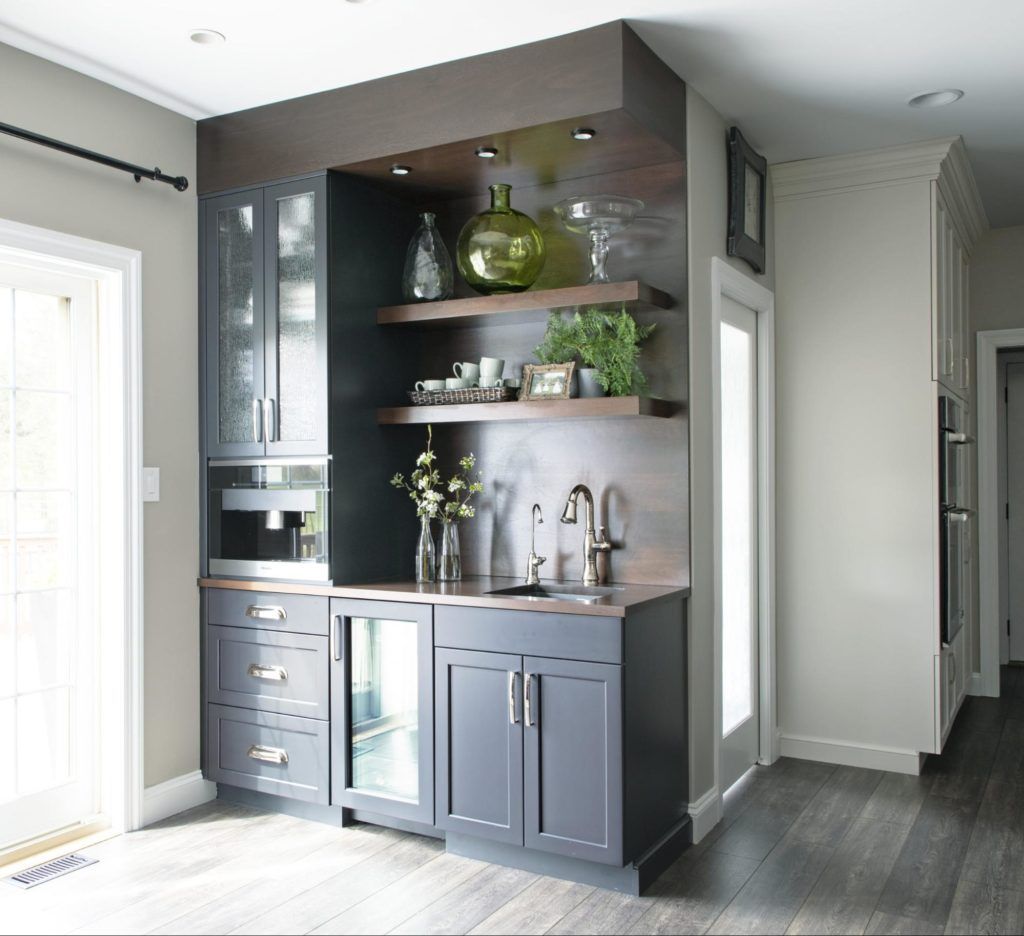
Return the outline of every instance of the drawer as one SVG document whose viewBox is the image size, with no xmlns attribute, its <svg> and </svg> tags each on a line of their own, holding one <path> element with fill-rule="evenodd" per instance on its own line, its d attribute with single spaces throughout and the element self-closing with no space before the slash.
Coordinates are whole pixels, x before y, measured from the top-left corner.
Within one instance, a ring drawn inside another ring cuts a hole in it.
<svg viewBox="0 0 1024 936">
<path fill-rule="evenodd" d="M 328 722 L 210 704 L 208 708 L 208 778 L 216 782 L 319 804 L 328 804 L 330 767 Z"/>
<path fill-rule="evenodd" d="M 329 718 L 329 663 L 328 638 L 303 634 L 292 634 L 247 628 L 207 626 L 206 673 L 208 700 L 213 703 L 257 709 L 263 711 L 325 720 Z"/>
<path fill-rule="evenodd" d="M 621 619 L 609 617 L 538 612 L 525 612 L 438 605 L 434 612 L 434 646 L 492 652 L 619 664 L 623 663 L 623 624 Z"/>
<path fill-rule="evenodd" d="M 207 623 L 220 626 L 245 627 L 327 636 L 329 631 L 329 601 L 327 597 L 229 589 L 208 588 Z"/>
</svg>

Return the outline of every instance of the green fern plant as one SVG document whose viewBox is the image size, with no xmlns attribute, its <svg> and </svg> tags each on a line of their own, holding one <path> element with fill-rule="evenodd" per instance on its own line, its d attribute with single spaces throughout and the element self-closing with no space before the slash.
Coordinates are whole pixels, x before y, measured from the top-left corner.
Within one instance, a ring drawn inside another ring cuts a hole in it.
<svg viewBox="0 0 1024 936">
<path fill-rule="evenodd" d="M 561 313 L 552 312 L 549 318 L 544 338 L 541 344 L 535 348 L 534 353 L 540 363 L 545 364 L 567 363 L 576 359 L 579 352 L 577 337 L 579 314 L 567 319 Z"/>
</svg>

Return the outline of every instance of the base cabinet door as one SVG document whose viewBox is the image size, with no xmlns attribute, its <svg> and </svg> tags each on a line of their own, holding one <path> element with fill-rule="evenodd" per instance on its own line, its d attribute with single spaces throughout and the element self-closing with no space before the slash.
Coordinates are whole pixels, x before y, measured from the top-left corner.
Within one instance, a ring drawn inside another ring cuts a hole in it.
<svg viewBox="0 0 1024 936">
<path fill-rule="evenodd" d="M 435 652 L 436 795 L 435 820 L 439 828 L 518 845 L 523 845 L 523 736 L 521 691 L 522 681 L 522 658 L 517 655 L 439 648 Z"/>
<path fill-rule="evenodd" d="M 622 666 L 526 656 L 524 664 L 524 845 L 529 848 L 619 866 L 623 864 Z"/>
</svg>

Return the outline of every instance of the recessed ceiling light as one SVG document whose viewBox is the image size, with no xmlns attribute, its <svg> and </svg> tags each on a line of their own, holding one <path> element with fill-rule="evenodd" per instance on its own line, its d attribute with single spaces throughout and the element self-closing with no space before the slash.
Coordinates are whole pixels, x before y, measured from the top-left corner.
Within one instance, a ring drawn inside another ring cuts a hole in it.
<svg viewBox="0 0 1024 936">
<path fill-rule="evenodd" d="M 220 44 L 226 41 L 225 35 L 217 31 L 206 28 L 193 29 L 190 33 L 190 39 L 195 43 L 202 45 L 215 45 Z"/>
<path fill-rule="evenodd" d="M 490 146 L 480 146 L 475 151 L 475 155 L 480 158 L 485 159 L 491 159 L 497 156 L 498 152 L 497 148 Z"/>
<path fill-rule="evenodd" d="M 579 141 L 590 141 L 597 133 L 597 131 L 588 127 L 577 127 L 572 130 L 571 133 L 572 138 Z"/>
<path fill-rule="evenodd" d="M 944 106 L 960 100 L 964 95 L 964 91 L 959 89 L 943 89 L 919 94 L 909 99 L 908 104 L 913 107 L 927 108 Z"/>
<path fill-rule="evenodd" d="M 412 168 L 406 165 L 395 164 L 390 167 L 391 174 L 398 176 L 404 176 L 409 174 L 412 172 Z"/>
</svg>

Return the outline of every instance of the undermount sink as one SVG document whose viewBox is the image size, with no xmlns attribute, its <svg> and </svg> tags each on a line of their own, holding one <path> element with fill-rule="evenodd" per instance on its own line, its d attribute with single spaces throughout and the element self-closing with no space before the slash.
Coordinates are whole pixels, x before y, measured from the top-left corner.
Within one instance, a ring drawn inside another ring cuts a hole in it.
<svg viewBox="0 0 1024 936">
<path fill-rule="evenodd" d="M 487 592 L 486 595 L 534 600 L 571 601 L 582 603 L 594 603 L 603 598 L 610 597 L 623 589 L 612 586 L 596 587 L 577 585 L 545 585 L 523 585 Z"/>
</svg>

